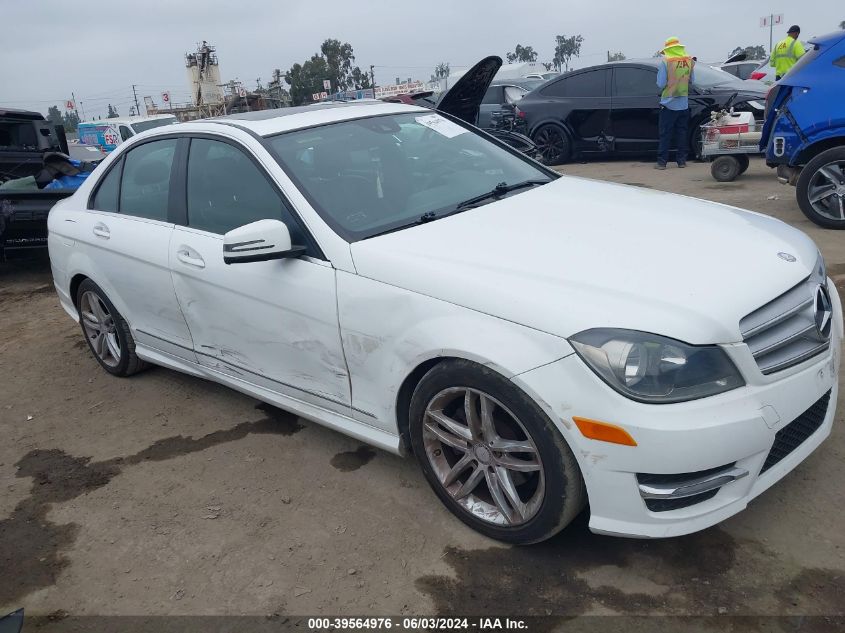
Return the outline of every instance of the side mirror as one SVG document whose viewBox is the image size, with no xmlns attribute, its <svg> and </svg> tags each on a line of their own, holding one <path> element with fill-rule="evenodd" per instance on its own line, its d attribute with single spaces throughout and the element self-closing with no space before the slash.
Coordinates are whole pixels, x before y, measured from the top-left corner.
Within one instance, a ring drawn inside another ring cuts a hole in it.
<svg viewBox="0 0 845 633">
<path fill-rule="evenodd" d="M 305 253 L 305 247 L 291 245 L 290 235 L 287 226 L 279 220 L 266 219 L 254 222 L 232 230 L 226 233 L 223 240 L 224 261 L 226 264 L 245 263 L 299 257 Z"/>
</svg>

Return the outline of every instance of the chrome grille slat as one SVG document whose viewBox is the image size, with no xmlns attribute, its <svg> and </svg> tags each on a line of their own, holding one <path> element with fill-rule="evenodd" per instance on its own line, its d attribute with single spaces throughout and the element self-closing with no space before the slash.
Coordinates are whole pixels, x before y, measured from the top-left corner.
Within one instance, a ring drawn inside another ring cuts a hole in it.
<svg viewBox="0 0 845 633">
<path fill-rule="evenodd" d="M 757 336 L 753 341 L 754 345 L 749 344 L 753 355 L 757 358 L 763 356 L 789 344 L 795 339 L 807 334 L 815 330 L 815 324 L 811 323 L 785 333 L 779 331 L 767 330 L 768 337 Z M 774 337 L 774 342 L 767 342 Z"/>
<path fill-rule="evenodd" d="M 741 319 L 740 328 L 744 341 L 748 346 L 761 372 L 768 375 L 805 361 L 829 349 L 829 341 L 818 333 L 815 318 L 817 285 L 826 283 L 823 268 L 816 271 L 800 283 Z"/>
<path fill-rule="evenodd" d="M 778 324 L 794 315 L 799 313 L 806 308 L 812 307 L 813 303 L 813 298 L 811 297 L 786 312 L 750 329 L 743 331 L 743 336 L 748 337 L 753 336 Z"/>
</svg>

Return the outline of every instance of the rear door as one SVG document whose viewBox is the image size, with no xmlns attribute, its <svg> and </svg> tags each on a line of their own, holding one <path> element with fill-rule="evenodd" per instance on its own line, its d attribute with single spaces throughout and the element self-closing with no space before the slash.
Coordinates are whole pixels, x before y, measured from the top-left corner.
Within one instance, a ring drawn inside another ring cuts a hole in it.
<svg viewBox="0 0 845 633">
<path fill-rule="evenodd" d="M 339 334 L 334 267 L 324 259 L 290 205 L 253 154 L 239 143 L 222 137 L 200 136 L 191 138 L 184 178 L 184 217 L 174 231 L 170 247 L 170 265 L 178 298 L 193 338 L 195 351 L 201 364 L 226 375 L 305 402 L 346 415 L 351 413 L 349 380 Z M 223 258 L 223 234 L 233 229 L 261 219 L 277 219 L 287 224 L 293 244 L 306 246 L 306 256 L 300 258 L 225 265 Z"/>
<path fill-rule="evenodd" d="M 89 209 L 73 218 L 78 225 L 74 230 L 78 247 L 91 263 L 90 274 L 103 289 L 130 325 L 137 342 L 188 360 L 195 360 L 190 334 L 176 299 L 169 267 L 169 245 L 174 226 L 170 219 L 175 193 L 171 183 L 177 160 L 179 138 L 172 137 L 146 141 L 129 149 L 115 162 L 97 185 L 89 201 Z"/>
<path fill-rule="evenodd" d="M 657 69 L 644 66 L 617 66 L 613 68 L 612 86 L 611 129 L 615 139 L 617 152 L 638 153 L 646 153 L 656 151 L 659 139 L 658 123 L 659 115 L 659 90 L 657 86 Z"/>
<path fill-rule="evenodd" d="M 610 122 L 611 100 L 609 94 L 610 72 L 608 68 L 595 68 L 569 74 L 542 89 L 541 95 L 555 104 L 552 109 L 554 118 L 565 126 L 573 137 L 574 148 L 577 153 L 594 154 L 608 153 L 612 148 L 612 139 L 610 135 Z"/>
</svg>

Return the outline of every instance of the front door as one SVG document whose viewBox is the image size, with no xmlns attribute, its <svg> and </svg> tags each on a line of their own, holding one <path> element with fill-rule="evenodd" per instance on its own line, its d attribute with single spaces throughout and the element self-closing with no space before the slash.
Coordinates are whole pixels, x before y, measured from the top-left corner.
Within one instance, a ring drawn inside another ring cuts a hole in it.
<svg viewBox="0 0 845 633">
<path fill-rule="evenodd" d="M 241 146 L 218 139 L 194 137 L 190 142 L 186 172 L 186 222 L 174 229 L 170 247 L 170 262 L 175 289 L 194 342 L 194 348 L 200 363 L 217 371 L 295 399 L 348 415 L 351 403 L 349 381 L 339 335 L 334 267 L 317 257 L 315 246 L 263 168 Z M 246 224 L 265 218 L 282 220 L 289 227 L 292 242 L 309 248 L 304 258 L 226 265 L 223 260 L 223 233 Z"/>
<path fill-rule="evenodd" d="M 611 120 L 611 128 L 616 144 L 616 151 L 641 154 L 656 152 L 659 139 L 659 96 L 660 90 L 657 86 L 657 70 L 633 66 L 618 66 L 613 69 Z"/>
</svg>

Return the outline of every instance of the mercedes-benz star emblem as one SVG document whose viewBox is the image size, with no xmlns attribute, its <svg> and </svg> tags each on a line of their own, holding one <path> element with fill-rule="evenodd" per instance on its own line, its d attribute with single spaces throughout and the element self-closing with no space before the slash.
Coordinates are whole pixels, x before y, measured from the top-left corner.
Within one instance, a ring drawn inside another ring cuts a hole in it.
<svg viewBox="0 0 845 633">
<path fill-rule="evenodd" d="M 783 252 L 778 252 L 777 255 L 782 259 L 788 262 L 796 262 L 796 257 L 793 255 L 789 253 Z"/>
<path fill-rule="evenodd" d="M 825 339 L 829 338 L 831 329 L 832 305 L 828 291 L 825 285 L 820 284 L 816 287 L 814 306 L 814 316 L 816 328 L 819 335 Z"/>
</svg>

